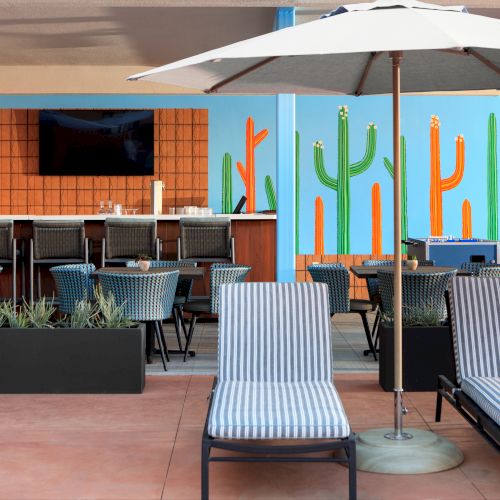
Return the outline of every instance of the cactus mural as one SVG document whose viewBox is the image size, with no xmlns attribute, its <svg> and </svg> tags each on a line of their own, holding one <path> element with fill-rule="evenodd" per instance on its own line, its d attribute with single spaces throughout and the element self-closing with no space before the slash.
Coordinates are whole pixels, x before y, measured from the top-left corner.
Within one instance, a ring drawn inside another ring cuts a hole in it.
<svg viewBox="0 0 500 500">
<path fill-rule="evenodd" d="M 256 209 L 255 170 L 255 149 L 265 138 L 268 134 L 268 130 L 264 129 L 256 134 L 254 132 L 254 120 L 249 116 L 246 123 L 246 167 L 241 162 L 237 161 L 237 167 L 246 189 L 246 213 L 254 213 Z"/>
<path fill-rule="evenodd" d="M 324 207 L 322 198 L 319 195 L 315 200 L 315 230 L 314 253 L 316 255 L 324 255 Z"/>
<path fill-rule="evenodd" d="M 465 199 L 462 204 L 462 239 L 472 239 L 472 222 L 471 205 L 469 200 Z"/>
<path fill-rule="evenodd" d="M 300 163 L 300 136 L 298 130 L 295 133 L 295 251 L 298 256 L 299 252 L 299 219 L 300 197 L 300 171 L 299 167 Z"/>
<path fill-rule="evenodd" d="M 406 140 L 404 136 L 400 136 L 400 155 L 401 177 L 401 235 L 403 240 L 408 239 L 408 221 L 407 198 L 407 175 L 406 152 Z M 386 157 L 384 157 L 384 165 L 392 179 L 394 178 L 394 167 L 390 160 Z M 402 248 L 402 253 L 407 253 L 407 247 L 403 243 Z"/>
<path fill-rule="evenodd" d="M 225 153 L 223 157 L 222 168 L 222 213 L 228 214 L 232 213 L 233 209 L 232 192 L 232 159 L 230 153 Z"/>
<path fill-rule="evenodd" d="M 276 194 L 272 179 L 268 174 L 265 178 L 265 189 L 268 201 L 269 209 L 269 210 L 276 211 Z"/>
<path fill-rule="evenodd" d="M 497 159 L 497 137 L 496 118 L 494 113 L 490 113 L 488 120 L 487 173 L 487 237 L 490 240 L 498 240 L 498 182 Z"/>
<path fill-rule="evenodd" d="M 439 135 L 440 129 L 440 122 L 438 116 L 432 114 L 430 125 L 430 213 L 431 236 L 442 236 L 443 232 L 442 201 L 442 192 L 453 189 L 462 181 L 464 171 L 465 147 L 465 143 L 463 135 L 459 134 L 455 139 L 456 145 L 456 163 L 454 172 L 449 178 L 441 179 L 440 150 L 440 139 Z"/>
<path fill-rule="evenodd" d="M 364 156 L 359 162 L 349 163 L 349 141 L 348 106 L 339 106 L 338 117 L 338 157 L 337 178 L 330 177 L 327 173 L 324 164 L 323 150 L 324 146 L 322 141 L 315 141 L 314 146 L 314 162 L 316 173 L 320 182 L 329 188 L 337 191 L 337 254 L 350 254 L 350 177 L 359 175 L 368 169 L 373 162 L 375 156 L 376 142 L 376 127 L 371 121 L 367 127 L 367 133 L 366 148 Z"/>
<path fill-rule="evenodd" d="M 380 185 L 378 182 L 373 184 L 371 192 L 372 202 L 372 255 L 382 255 L 382 220 L 381 197 Z"/>
</svg>

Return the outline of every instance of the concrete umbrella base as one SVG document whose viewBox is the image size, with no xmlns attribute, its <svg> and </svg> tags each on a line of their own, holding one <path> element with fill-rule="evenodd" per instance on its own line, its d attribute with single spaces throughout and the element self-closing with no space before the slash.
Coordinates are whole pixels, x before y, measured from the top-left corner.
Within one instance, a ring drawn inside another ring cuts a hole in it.
<svg viewBox="0 0 500 500">
<path fill-rule="evenodd" d="M 462 452 L 449 440 L 432 432 L 418 429 L 405 429 L 405 433 L 411 434 L 413 438 L 405 440 L 394 440 L 386 438 L 386 434 L 391 433 L 394 429 L 372 429 L 358 434 L 356 443 L 357 469 L 363 471 L 390 474 L 422 474 L 443 471 L 456 467 L 462 463 L 464 459 Z"/>
</svg>

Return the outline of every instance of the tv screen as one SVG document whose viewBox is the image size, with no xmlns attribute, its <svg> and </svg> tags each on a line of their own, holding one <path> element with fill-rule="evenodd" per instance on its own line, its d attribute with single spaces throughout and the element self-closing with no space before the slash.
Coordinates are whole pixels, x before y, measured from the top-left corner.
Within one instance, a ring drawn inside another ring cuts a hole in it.
<svg viewBox="0 0 500 500">
<path fill-rule="evenodd" d="M 152 110 L 41 110 L 39 118 L 39 174 L 46 175 L 154 175 L 154 116 Z"/>
</svg>

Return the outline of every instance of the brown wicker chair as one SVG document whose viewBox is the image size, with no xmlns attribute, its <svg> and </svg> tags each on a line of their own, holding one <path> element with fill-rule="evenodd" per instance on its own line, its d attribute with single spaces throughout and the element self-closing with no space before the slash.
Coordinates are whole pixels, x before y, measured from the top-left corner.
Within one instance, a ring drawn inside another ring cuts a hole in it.
<svg viewBox="0 0 500 500">
<path fill-rule="evenodd" d="M 89 240 L 85 236 L 85 225 L 83 220 L 65 221 L 55 221 L 39 220 L 33 222 L 33 236 L 30 240 L 30 303 L 34 301 L 35 268 L 37 272 L 37 276 L 36 280 L 37 284 L 38 298 L 42 296 L 41 289 L 41 266 L 46 265 L 51 266 L 60 264 L 89 263 Z"/>
<path fill-rule="evenodd" d="M 235 263 L 234 239 L 231 235 L 231 222 L 229 218 L 215 217 L 209 218 L 181 218 L 179 222 L 180 235 L 178 239 L 178 260 L 190 260 L 198 262 L 226 262 Z"/>
<path fill-rule="evenodd" d="M 17 240 L 14 236 L 13 230 L 14 226 L 13 220 L 0 220 L 0 263 L 4 269 L 6 265 L 12 266 L 12 299 L 14 303 L 17 301 L 17 263 L 18 257 L 20 257 L 22 278 L 21 282 L 22 286 L 22 297 L 25 293 L 24 286 L 24 272 L 23 249 L 24 245 L 22 239 L 19 249 Z"/>
<path fill-rule="evenodd" d="M 161 242 L 157 237 L 157 225 L 155 219 L 138 219 L 108 218 L 105 222 L 105 238 L 102 239 L 102 267 L 106 267 L 106 264 L 113 263 L 125 265 L 129 261 L 136 258 L 139 255 L 147 255 L 158 261 L 160 254 Z"/>
</svg>

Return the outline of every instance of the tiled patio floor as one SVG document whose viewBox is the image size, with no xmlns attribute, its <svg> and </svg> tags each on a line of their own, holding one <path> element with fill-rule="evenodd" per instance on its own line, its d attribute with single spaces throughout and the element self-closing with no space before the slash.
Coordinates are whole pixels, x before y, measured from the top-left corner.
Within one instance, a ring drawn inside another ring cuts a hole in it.
<svg viewBox="0 0 500 500">
<path fill-rule="evenodd" d="M 199 499 L 200 441 L 212 376 L 147 377 L 146 391 L 143 395 L 108 395 L 0 396 L 0 500 L 134 499 Z M 446 472 L 417 476 L 395 476 L 358 473 L 359 499 L 463 499 L 500 498 L 500 462 L 498 456 L 448 405 L 444 406 L 443 423 L 433 424 L 434 395 L 429 393 L 410 393 L 406 399 L 410 412 L 406 420 L 408 425 L 436 430 L 455 441 L 466 455 L 462 467 Z M 211 469 L 211 498 L 216 499 L 339 499 L 346 498 L 347 474 L 345 467 L 335 464 L 212 464 Z M 354 430 L 391 425 L 392 395 L 380 391 L 375 373 L 344 373 L 336 375 L 336 383 Z"/>
</svg>

